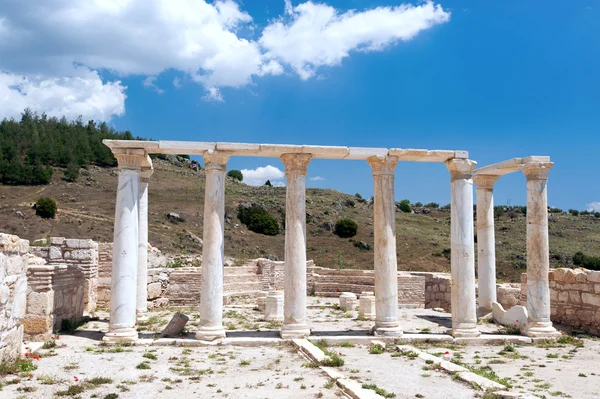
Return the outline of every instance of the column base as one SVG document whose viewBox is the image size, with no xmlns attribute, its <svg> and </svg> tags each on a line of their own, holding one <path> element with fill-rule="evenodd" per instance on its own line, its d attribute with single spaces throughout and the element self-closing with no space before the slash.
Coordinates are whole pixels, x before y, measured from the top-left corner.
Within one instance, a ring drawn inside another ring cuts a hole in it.
<svg viewBox="0 0 600 399">
<path fill-rule="evenodd" d="M 136 315 L 136 320 L 138 323 L 148 321 L 149 318 L 148 313 L 147 311 L 140 312 L 138 311 Z"/>
<path fill-rule="evenodd" d="M 300 339 L 305 338 L 309 336 L 311 332 L 307 324 L 284 324 L 280 332 L 280 337 L 283 339 Z"/>
<path fill-rule="evenodd" d="M 374 336 L 400 337 L 403 335 L 403 331 L 401 327 L 399 326 L 391 327 L 383 326 L 379 326 L 375 325 L 371 330 Z"/>
<path fill-rule="evenodd" d="M 196 333 L 195 338 L 201 340 L 208 341 L 212 341 L 226 338 L 226 334 L 225 329 L 221 325 L 216 327 L 200 327 Z"/>
<path fill-rule="evenodd" d="M 481 332 L 476 328 L 458 328 L 452 330 L 452 336 L 456 338 L 475 338 L 480 336 Z"/>
<path fill-rule="evenodd" d="M 114 330 L 110 330 L 106 333 L 102 339 L 105 342 L 113 343 L 122 342 L 132 342 L 138 340 L 138 333 L 135 328 L 131 327 L 132 328 L 123 328 Z"/>
<path fill-rule="evenodd" d="M 527 326 L 528 327 L 521 331 L 523 335 L 534 338 L 559 338 L 562 334 L 553 327 L 552 322 L 533 322 L 529 321 Z"/>
</svg>

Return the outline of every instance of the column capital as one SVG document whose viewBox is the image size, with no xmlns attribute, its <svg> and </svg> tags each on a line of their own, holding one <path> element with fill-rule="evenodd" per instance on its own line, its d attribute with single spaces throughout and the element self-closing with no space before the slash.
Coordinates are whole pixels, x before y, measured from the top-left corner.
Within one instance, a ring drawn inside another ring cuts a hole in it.
<svg viewBox="0 0 600 399">
<path fill-rule="evenodd" d="M 144 183 L 148 183 L 153 173 L 153 168 L 147 168 L 145 167 L 141 169 L 140 181 Z"/>
<path fill-rule="evenodd" d="M 370 156 L 367 160 L 372 169 L 373 176 L 385 175 L 392 176 L 394 175 L 396 166 L 398 162 L 399 158 L 396 156 Z"/>
<path fill-rule="evenodd" d="M 454 158 L 444 162 L 451 175 L 451 181 L 462 179 L 471 179 L 473 176 L 473 171 L 477 163 L 474 161 L 467 159 L 458 159 Z"/>
<path fill-rule="evenodd" d="M 284 163 L 285 167 L 285 173 L 295 175 L 306 175 L 308 165 L 312 158 L 312 154 L 298 153 L 287 153 L 280 156 L 280 160 Z"/>
<path fill-rule="evenodd" d="M 202 156 L 205 164 L 205 170 L 220 170 L 225 171 L 230 155 L 226 152 L 210 150 L 205 152 Z"/>
<path fill-rule="evenodd" d="M 475 185 L 476 183 L 476 188 L 481 189 L 488 189 L 493 190 L 494 183 L 498 180 L 500 176 L 498 175 L 475 175 L 473 178 Z"/>
<path fill-rule="evenodd" d="M 112 150 L 114 155 L 118 162 L 118 168 L 122 169 L 141 170 L 143 165 L 147 164 L 147 153 L 143 149 L 125 148 L 116 148 Z"/>
<path fill-rule="evenodd" d="M 548 180 L 548 174 L 550 169 L 555 164 L 552 162 L 529 162 L 531 163 L 526 163 L 522 169 L 522 171 L 526 177 L 527 180 Z"/>
</svg>

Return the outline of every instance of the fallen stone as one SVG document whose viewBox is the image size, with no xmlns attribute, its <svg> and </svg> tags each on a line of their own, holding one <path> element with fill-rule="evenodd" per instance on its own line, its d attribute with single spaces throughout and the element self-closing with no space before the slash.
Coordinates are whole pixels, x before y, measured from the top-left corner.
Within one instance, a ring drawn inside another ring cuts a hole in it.
<svg viewBox="0 0 600 399">
<path fill-rule="evenodd" d="M 176 336 L 180 335 L 184 329 L 186 324 L 189 320 L 189 317 L 177 311 L 173 317 L 165 328 L 160 335 L 161 337 Z"/>
</svg>

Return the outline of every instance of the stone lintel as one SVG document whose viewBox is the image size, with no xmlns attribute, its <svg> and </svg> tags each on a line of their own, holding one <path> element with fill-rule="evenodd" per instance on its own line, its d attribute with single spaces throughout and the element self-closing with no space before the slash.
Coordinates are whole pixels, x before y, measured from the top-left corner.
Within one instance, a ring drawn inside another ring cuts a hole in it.
<svg viewBox="0 0 600 399">
<path fill-rule="evenodd" d="M 158 152 L 159 146 L 159 142 L 155 141 L 133 140 L 115 140 L 105 139 L 101 141 L 112 150 L 120 148 L 134 148 L 146 150 L 149 153 L 153 153 Z"/>
<path fill-rule="evenodd" d="M 469 156 L 467 151 L 439 150 L 413 149 L 404 149 L 394 148 L 389 150 L 389 155 L 397 156 L 401 161 L 424 162 L 444 162 L 454 158 L 465 159 Z"/>
<path fill-rule="evenodd" d="M 159 147 L 156 153 L 166 154 L 170 154 L 174 155 L 178 154 L 201 155 L 205 152 L 211 150 L 215 149 L 217 143 L 213 142 L 199 142 L 177 141 L 167 141 L 161 140 L 159 143 Z"/>
<path fill-rule="evenodd" d="M 520 170 L 528 163 L 550 162 L 550 156 L 529 156 L 524 158 L 514 158 L 498 163 L 482 167 L 475 170 L 474 174 L 477 175 L 481 174 L 484 175 L 495 175 L 500 176 L 511 173 L 516 172 Z"/>
</svg>

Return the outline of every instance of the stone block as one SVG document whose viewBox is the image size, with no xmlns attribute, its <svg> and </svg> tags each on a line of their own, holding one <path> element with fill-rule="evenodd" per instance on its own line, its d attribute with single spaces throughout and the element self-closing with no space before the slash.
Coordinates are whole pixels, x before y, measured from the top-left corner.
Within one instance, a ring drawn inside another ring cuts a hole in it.
<svg viewBox="0 0 600 399">
<path fill-rule="evenodd" d="M 1 338 L 2 342 L 2 346 L 0 349 L 0 363 L 9 362 L 13 362 L 21 357 L 21 350 L 23 339 L 23 326 L 22 325 L 18 326 L 11 327 L 8 331 L 3 331 Z"/>
<path fill-rule="evenodd" d="M 270 321 L 283 321 L 284 317 L 283 315 L 284 307 L 284 292 L 280 290 L 271 290 L 268 294 L 265 300 L 265 320 Z"/>
<path fill-rule="evenodd" d="M 30 292 L 27 298 L 27 314 L 33 316 L 46 316 L 51 314 L 54 306 L 54 291 L 50 290 L 51 291 L 39 292 Z"/>
<path fill-rule="evenodd" d="M 174 336 L 179 336 L 183 331 L 187 322 L 189 321 L 189 317 L 177 311 L 160 335 L 161 337 Z"/>
<path fill-rule="evenodd" d="M 600 271 L 591 271 L 587 276 L 587 278 L 589 282 L 600 283 Z"/>
<path fill-rule="evenodd" d="M 582 293 L 581 296 L 583 303 L 594 306 L 599 307 L 600 307 L 600 295 L 596 295 L 588 293 Z"/>
<path fill-rule="evenodd" d="M 522 306 L 514 306 L 506 311 L 503 308 L 498 302 L 492 302 L 492 316 L 495 321 L 499 324 L 507 326 L 512 326 L 516 325 L 521 328 L 527 321 L 528 315 L 526 307 Z"/>
<path fill-rule="evenodd" d="M 28 335 L 52 334 L 52 317 L 45 317 L 37 316 L 39 317 L 31 316 L 27 316 L 23 321 L 24 333 Z"/>
<path fill-rule="evenodd" d="M 88 261 L 92 261 L 94 258 L 94 254 L 93 250 L 89 249 L 75 249 L 77 250 L 67 251 L 64 254 L 64 259 L 66 259 L 78 261 L 83 262 Z"/>
<path fill-rule="evenodd" d="M 147 299 L 150 300 L 160 297 L 162 290 L 160 281 L 156 283 L 152 283 L 147 286 Z"/>
<path fill-rule="evenodd" d="M 562 291 L 558 292 L 558 301 L 561 302 L 567 303 L 569 299 L 569 293 L 566 291 Z"/>
<path fill-rule="evenodd" d="M 358 302 L 357 295 L 351 292 L 344 292 L 339 296 L 339 301 L 340 309 L 344 310 L 344 311 L 348 310 L 352 310 L 357 306 Z"/>
<path fill-rule="evenodd" d="M 359 305 L 359 318 L 363 318 L 369 320 L 375 320 L 376 316 L 376 299 L 373 292 L 362 292 L 360 296 Z"/>
<path fill-rule="evenodd" d="M 65 242 L 66 238 L 62 237 L 52 237 L 51 236 L 50 241 L 51 246 L 62 246 Z"/>
<path fill-rule="evenodd" d="M 569 299 L 571 303 L 580 304 L 581 302 L 580 292 L 578 291 L 569 291 Z"/>
<path fill-rule="evenodd" d="M 49 259 L 52 260 L 58 260 L 62 259 L 62 251 L 60 247 L 55 246 L 51 246 L 49 252 Z"/>
</svg>

